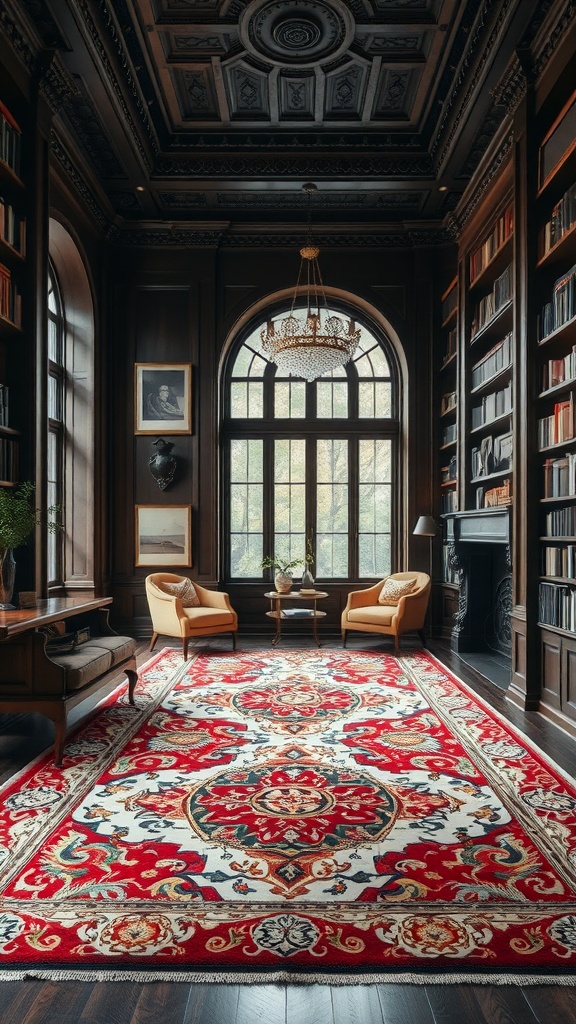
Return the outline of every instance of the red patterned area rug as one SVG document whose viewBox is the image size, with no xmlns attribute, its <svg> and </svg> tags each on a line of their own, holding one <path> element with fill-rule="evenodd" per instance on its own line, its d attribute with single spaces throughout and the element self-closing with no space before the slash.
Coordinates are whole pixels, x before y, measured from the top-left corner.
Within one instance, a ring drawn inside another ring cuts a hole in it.
<svg viewBox="0 0 576 1024">
<path fill-rule="evenodd" d="M 47 752 L 3 787 L 0 845 L 0 980 L 28 977 L 208 981 L 406 982 L 576 983 L 576 791 L 574 783 L 425 650 L 397 657 L 368 652 L 299 650 L 202 653 L 184 664 L 180 652 L 167 649 L 143 667 L 134 709 L 120 687 L 69 740 L 61 770 Z"/>
</svg>

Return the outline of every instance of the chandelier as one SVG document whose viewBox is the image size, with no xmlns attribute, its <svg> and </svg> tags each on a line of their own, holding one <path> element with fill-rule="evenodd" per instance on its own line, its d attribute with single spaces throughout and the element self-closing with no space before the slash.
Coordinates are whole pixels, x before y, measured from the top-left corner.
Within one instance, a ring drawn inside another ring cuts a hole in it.
<svg viewBox="0 0 576 1024">
<path fill-rule="evenodd" d="M 316 185 L 307 182 L 302 189 L 308 196 L 308 243 L 300 249 L 300 267 L 289 315 L 275 321 L 270 319 L 260 333 L 263 352 L 269 360 L 275 363 L 282 375 L 292 375 L 312 381 L 340 367 L 354 355 L 361 333 L 353 320 L 334 315 L 328 310 L 324 288 L 318 261 L 320 249 L 312 244 L 310 233 L 310 197 L 316 190 Z M 295 313 L 299 295 L 303 290 L 306 301 L 305 311 Z M 306 285 L 301 290 L 301 282 L 305 277 Z"/>
</svg>

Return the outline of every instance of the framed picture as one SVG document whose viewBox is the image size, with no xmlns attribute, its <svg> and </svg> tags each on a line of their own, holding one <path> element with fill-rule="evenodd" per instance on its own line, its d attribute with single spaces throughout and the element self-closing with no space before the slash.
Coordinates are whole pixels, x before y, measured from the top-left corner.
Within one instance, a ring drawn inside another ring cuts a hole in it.
<svg viewBox="0 0 576 1024">
<path fill-rule="evenodd" d="M 187 505 L 135 505 L 135 531 L 136 543 L 135 566 L 191 567 L 191 508 Z"/>
<path fill-rule="evenodd" d="M 135 363 L 135 434 L 191 434 L 192 410 L 191 380 L 191 364 Z"/>
</svg>

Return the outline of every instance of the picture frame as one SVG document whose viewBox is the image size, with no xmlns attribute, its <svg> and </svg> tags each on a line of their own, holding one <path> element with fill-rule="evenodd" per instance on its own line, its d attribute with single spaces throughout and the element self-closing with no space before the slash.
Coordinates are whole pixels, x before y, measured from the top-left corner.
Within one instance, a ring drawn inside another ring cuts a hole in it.
<svg viewBox="0 0 576 1024">
<path fill-rule="evenodd" d="M 496 437 L 494 440 L 494 467 L 496 471 L 511 470 L 513 457 L 513 435 L 511 432 Z"/>
<path fill-rule="evenodd" d="M 135 505 L 135 566 L 174 567 L 188 567 L 192 566 L 191 553 L 191 507 L 187 505 Z"/>
<path fill-rule="evenodd" d="M 135 363 L 134 397 L 135 413 L 135 434 L 151 435 L 190 434 L 192 430 L 192 396 L 191 392 L 192 368 L 191 363 Z"/>
</svg>

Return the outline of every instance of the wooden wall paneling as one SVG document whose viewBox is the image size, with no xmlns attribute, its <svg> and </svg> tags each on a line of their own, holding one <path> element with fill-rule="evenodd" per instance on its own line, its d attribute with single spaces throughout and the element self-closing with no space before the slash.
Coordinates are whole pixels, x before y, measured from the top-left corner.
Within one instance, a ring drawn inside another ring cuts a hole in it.
<svg viewBox="0 0 576 1024">
<path fill-rule="evenodd" d="M 562 711 L 574 722 L 576 728 L 576 638 L 572 639 L 567 637 L 562 639 L 562 661 L 561 668 L 562 690 Z"/>
</svg>

